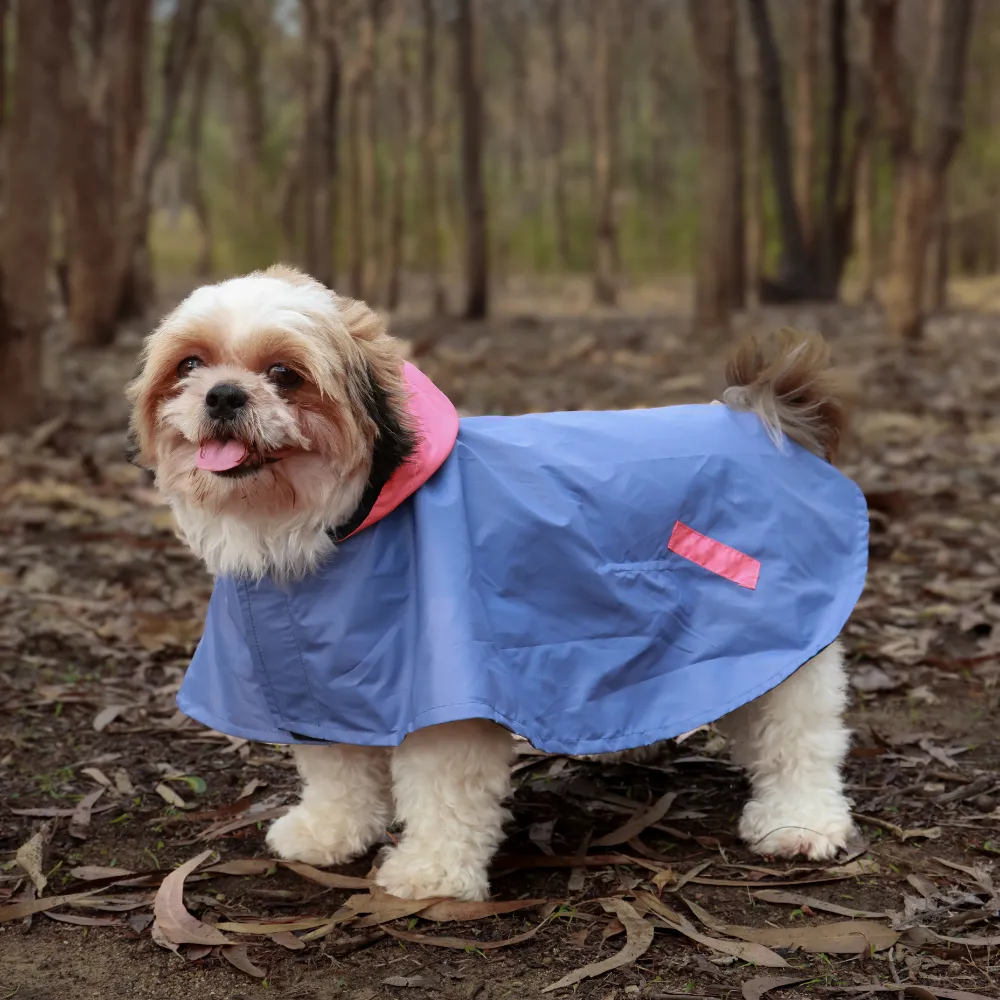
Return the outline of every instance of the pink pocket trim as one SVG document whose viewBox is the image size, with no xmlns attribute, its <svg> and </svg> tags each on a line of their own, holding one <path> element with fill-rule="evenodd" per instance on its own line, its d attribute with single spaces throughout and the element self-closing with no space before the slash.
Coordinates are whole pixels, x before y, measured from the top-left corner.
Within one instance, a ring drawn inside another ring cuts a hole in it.
<svg viewBox="0 0 1000 1000">
<path fill-rule="evenodd" d="M 747 589 L 755 590 L 761 569 L 759 561 L 735 549 L 696 531 L 677 520 L 668 543 L 668 549 L 706 569 Z"/>
</svg>

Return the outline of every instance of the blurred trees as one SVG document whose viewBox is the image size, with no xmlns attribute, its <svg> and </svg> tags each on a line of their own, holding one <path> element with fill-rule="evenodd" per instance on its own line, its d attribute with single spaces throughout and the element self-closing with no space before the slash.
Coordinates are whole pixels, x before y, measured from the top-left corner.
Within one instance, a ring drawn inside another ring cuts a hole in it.
<svg viewBox="0 0 1000 1000">
<path fill-rule="evenodd" d="M 903 340 L 919 336 L 924 311 L 943 306 L 948 274 L 1000 270 L 1000 5 L 978 5 L 983 30 L 972 32 L 973 0 L 521 0 L 63 0 L 70 15 L 57 83 L 58 113 L 25 134 L 25 99 L 46 107 L 41 77 L 31 98 L 18 93 L 41 31 L 27 0 L 0 0 L 0 99 L 6 268 L 16 275 L 28 266 L 9 241 L 14 231 L 33 248 L 32 266 L 59 277 L 73 344 L 107 344 L 122 319 L 150 309 L 155 278 L 171 286 L 285 259 L 377 305 L 444 312 L 451 284 L 461 283 L 461 310 L 471 318 L 486 315 L 492 286 L 523 273 L 575 273 L 588 278 L 592 300 L 609 306 L 627 294 L 630 281 L 694 272 L 696 326 L 720 330 L 745 302 L 854 297 L 883 302 L 892 331 Z M 21 354 L 12 330 L 40 325 L 39 275 L 12 284 L 4 272 L 5 352 Z M 984 84 L 966 95 L 964 81 L 971 65 Z M 19 213 L 22 199 L 42 207 L 30 220 Z"/>
<path fill-rule="evenodd" d="M 20 429 L 47 415 L 42 384 L 42 337 L 50 317 L 48 282 L 54 197 L 58 185 L 57 167 L 60 157 L 60 69 L 69 55 L 69 0 L 37 0 L 18 4 L 15 27 L 18 50 L 10 88 L 11 100 L 3 134 L 3 226 L 0 232 L 0 371 L 4 373 L 5 387 L 0 396 L 0 430 Z"/>
</svg>

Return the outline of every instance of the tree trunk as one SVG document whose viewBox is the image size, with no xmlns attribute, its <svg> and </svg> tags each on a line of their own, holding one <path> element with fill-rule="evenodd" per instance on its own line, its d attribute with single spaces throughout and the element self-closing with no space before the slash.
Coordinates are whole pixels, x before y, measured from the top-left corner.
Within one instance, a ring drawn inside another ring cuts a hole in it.
<svg viewBox="0 0 1000 1000">
<path fill-rule="evenodd" d="M 213 64 L 212 51 L 203 41 L 199 47 L 193 70 L 194 76 L 191 100 L 187 125 L 187 154 L 185 166 L 185 196 L 193 211 L 198 225 L 199 243 L 195 272 L 199 278 L 205 278 L 212 273 L 213 265 L 213 240 L 211 219 L 201 179 L 201 161 L 203 142 L 203 128 L 206 96 Z"/>
<path fill-rule="evenodd" d="M 848 103 L 849 69 L 847 55 L 847 0 L 830 0 L 830 28 L 831 92 L 827 133 L 826 171 L 825 175 L 820 232 L 813 242 L 814 250 L 812 256 L 818 266 L 818 292 L 825 299 L 835 299 L 848 247 L 841 245 L 842 227 L 839 222 L 841 178 L 844 158 L 844 130 Z M 853 199 L 853 189 L 848 193 Z"/>
<path fill-rule="evenodd" d="M 855 223 L 857 263 L 861 287 L 860 298 L 863 304 L 870 305 L 876 302 L 876 253 L 874 233 L 875 201 L 876 195 L 873 156 L 875 117 L 873 75 L 875 57 L 873 33 L 867 17 L 860 23 L 860 47 L 863 52 L 863 67 L 861 81 L 860 115 L 864 118 L 867 127 L 860 133 L 857 154 L 857 167 L 855 177 Z"/>
<path fill-rule="evenodd" d="M 740 308 L 744 300 L 744 251 L 740 116 L 737 63 L 737 13 L 735 0 L 689 0 L 688 6 L 699 70 L 702 139 L 700 167 L 698 252 L 695 281 L 695 330 L 710 335 L 728 330 L 732 311 Z"/>
<path fill-rule="evenodd" d="M 816 152 L 817 85 L 818 81 L 820 0 L 798 0 L 799 9 L 795 27 L 799 36 L 795 74 L 794 183 L 795 201 L 799 214 L 804 242 L 809 247 L 815 239 L 814 198 L 815 194 Z"/>
<path fill-rule="evenodd" d="M 757 60 L 752 52 L 744 50 L 748 67 L 746 82 L 744 88 L 746 113 L 745 158 L 746 222 L 745 279 L 746 299 L 752 307 L 760 304 L 759 286 L 765 265 L 765 238 L 764 223 L 762 123 L 760 99 L 759 70 Z"/>
<path fill-rule="evenodd" d="M 73 152 L 63 159 L 63 206 L 66 233 L 68 305 L 71 342 L 77 345 L 101 345 L 112 341 L 119 318 L 140 312 L 151 294 L 147 245 L 153 179 L 167 149 L 195 39 L 203 0 L 180 0 L 172 19 L 163 66 L 163 105 L 157 129 L 149 136 L 146 78 L 152 19 L 151 0 L 102 0 L 93 6 L 88 59 L 81 58 L 82 44 L 66 60 L 62 90 L 67 148 Z"/>
<path fill-rule="evenodd" d="M 594 296 L 599 305 L 614 306 L 617 301 L 619 268 L 616 219 L 617 143 L 616 139 L 617 53 L 616 12 L 608 0 L 591 0 L 592 13 L 593 67 L 593 170 L 595 219 Z"/>
<path fill-rule="evenodd" d="M 334 226 L 332 190 L 337 167 L 336 143 L 339 108 L 341 72 L 338 27 L 334 0 L 302 0 L 307 44 L 306 104 L 305 127 L 302 142 L 301 196 L 303 209 L 304 248 L 303 263 L 306 271 L 330 288 L 334 281 Z"/>
<path fill-rule="evenodd" d="M 5 202 L 4 224 L 0 232 L 0 371 L 4 373 L 5 388 L 0 397 L 0 431 L 20 430 L 47 414 L 42 385 L 42 336 L 50 318 L 48 287 L 52 226 L 52 207 L 55 199 L 60 140 L 60 72 L 68 56 L 70 10 L 67 0 L 34 0 L 17 4 L 16 49 L 10 111 L 4 152 Z"/>
<path fill-rule="evenodd" d="M 945 310 L 948 304 L 947 287 L 949 272 L 949 224 L 947 198 L 947 192 L 943 189 L 936 219 L 933 223 L 928 257 L 927 300 L 927 308 L 929 313 L 939 313 Z"/>
<path fill-rule="evenodd" d="M 396 39 L 397 63 L 395 73 L 395 86 L 396 120 L 394 124 L 393 169 L 387 240 L 387 255 L 386 307 L 391 310 L 398 308 L 400 297 L 401 271 L 403 264 L 404 219 L 407 183 L 407 149 L 409 144 L 411 116 L 409 99 L 411 83 L 410 63 L 406 36 L 402 17 L 406 9 L 401 0 L 397 0 L 396 16 L 393 28 Z"/>
<path fill-rule="evenodd" d="M 876 84 L 893 140 L 895 167 L 895 191 L 889 273 L 884 291 L 889 334 L 903 342 L 920 339 L 924 320 L 922 296 L 931 231 L 941 209 L 948 166 L 961 136 L 966 57 L 972 17 L 972 0 L 932 0 L 929 10 L 931 50 L 926 61 L 920 117 L 916 122 L 902 100 L 894 32 L 896 0 L 880 0 L 872 6 L 872 26 L 877 43 Z"/>
<path fill-rule="evenodd" d="M 436 102 L 437 68 L 437 26 L 434 0 L 421 0 L 423 32 L 421 50 L 421 116 L 420 131 L 421 191 L 423 231 L 421 250 L 425 258 L 431 286 L 432 313 L 437 317 L 446 312 L 446 300 L 441 271 L 441 242 L 440 189 L 438 165 L 438 124 Z"/>
<path fill-rule="evenodd" d="M 371 255 L 373 248 L 369 246 L 369 235 L 374 232 L 378 224 L 375 214 L 375 169 L 372 124 L 374 112 L 375 14 L 372 0 L 368 0 L 361 7 L 358 42 L 359 62 L 351 83 L 348 127 L 351 158 L 349 183 L 351 248 L 351 283 L 353 296 L 369 302 L 374 298 Z"/>
<path fill-rule="evenodd" d="M 483 173 L 483 137 L 484 130 L 478 37 L 475 16 L 476 0 L 458 0 L 455 35 L 462 134 L 461 148 L 463 187 L 466 227 L 466 288 L 465 315 L 467 319 L 484 319 L 488 313 L 489 295 L 487 212 Z"/>
<path fill-rule="evenodd" d="M 552 56 L 553 91 L 549 117 L 551 135 L 553 200 L 555 220 L 557 259 L 563 271 L 570 271 L 571 261 L 566 186 L 565 151 L 565 103 L 566 97 L 564 80 L 566 59 L 564 28 L 564 0 L 549 0 L 548 19 Z"/>
<path fill-rule="evenodd" d="M 760 71 L 761 106 L 776 195 L 781 239 L 781 252 L 778 276 L 781 296 L 791 298 L 805 298 L 815 293 L 807 259 L 806 246 L 796 203 L 782 85 L 782 70 L 766 0 L 748 0 L 751 27 L 757 48 Z"/>
</svg>

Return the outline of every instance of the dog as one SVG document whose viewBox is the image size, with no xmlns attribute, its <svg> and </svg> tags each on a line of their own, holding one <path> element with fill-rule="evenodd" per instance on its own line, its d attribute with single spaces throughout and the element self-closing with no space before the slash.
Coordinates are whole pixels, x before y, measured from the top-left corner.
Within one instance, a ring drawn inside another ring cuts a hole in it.
<svg viewBox="0 0 1000 1000">
<path fill-rule="evenodd" d="M 841 629 L 864 585 L 868 516 L 860 490 L 831 466 L 844 425 L 822 338 L 791 332 L 741 346 L 729 365 L 722 405 L 462 420 L 428 379 L 407 363 L 377 314 L 291 268 L 280 265 L 196 290 L 163 320 L 144 345 L 138 375 L 128 388 L 135 463 L 152 471 L 183 539 L 217 578 L 204 636 L 177 700 L 183 711 L 209 726 L 247 738 L 292 744 L 303 787 L 300 802 L 268 829 L 267 844 L 282 858 L 335 866 L 364 854 L 396 819 L 405 832 L 384 854 L 375 882 L 395 897 L 486 899 L 489 864 L 503 837 L 514 731 L 544 748 L 591 757 L 648 745 L 719 718 L 752 785 L 738 830 L 751 849 L 766 856 L 829 858 L 846 846 L 854 828 L 840 773 L 849 743 Z"/>
</svg>

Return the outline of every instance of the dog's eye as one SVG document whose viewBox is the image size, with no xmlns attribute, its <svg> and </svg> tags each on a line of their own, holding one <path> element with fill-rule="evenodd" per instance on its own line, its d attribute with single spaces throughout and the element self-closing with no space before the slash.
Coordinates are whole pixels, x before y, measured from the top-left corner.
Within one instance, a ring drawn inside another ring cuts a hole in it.
<svg viewBox="0 0 1000 1000">
<path fill-rule="evenodd" d="M 282 388 L 293 388 L 301 384 L 303 380 L 301 376 L 293 370 L 282 364 L 274 364 L 267 371 L 267 375 L 270 380 L 278 386 Z"/>
<path fill-rule="evenodd" d="M 183 378 L 199 367 L 203 365 L 202 359 L 196 356 L 191 356 L 181 361 L 177 368 L 177 374 L 179 378 Z"/>
</svg>

